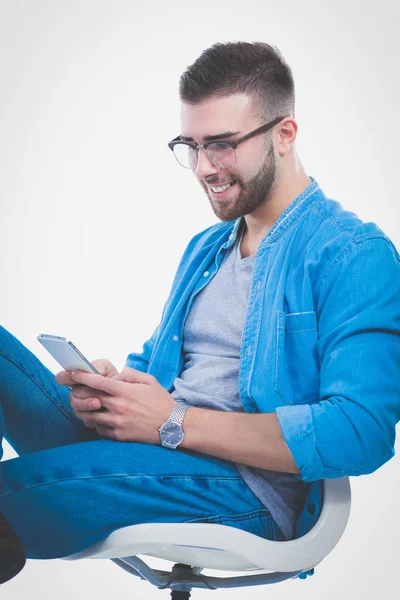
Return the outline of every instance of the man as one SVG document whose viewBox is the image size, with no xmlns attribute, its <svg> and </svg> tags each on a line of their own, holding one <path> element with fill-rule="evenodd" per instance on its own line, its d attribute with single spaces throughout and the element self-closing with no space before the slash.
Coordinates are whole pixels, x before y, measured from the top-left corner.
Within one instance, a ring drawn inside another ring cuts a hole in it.
<svg viewBox="0 0 400 600">
<path fill-rule="evenodd" d="M 290 70 L 278 51 L 267 44 L 217 44 L 204 52 L 181 77 L 182 133 L 169 144 L 181 166 L 192 169 L 220 222 L 193 237 L 182 257 L 159 325 L 140 353 L 130 353 L 121 374 L 108 360 L 93 361 L 101 374 L 61 372 L 55 377 L 7 331 L 0 331 L 0 376 L 5 435 L 21 457 L 3 462 L 0 508 L 32 558 L 53 558 L 79 551 L 118 528 L 140 522 L 216 522 L 234 526 L 274 540 L 291 539 L 308 482 L 321 479 L 371 473 L 393 456 L 396 424 L 400 414 L 400 258 L 392 242 L 374 223 L 365 223 L 326 196 L 302 166 L 295 150 L 294 85 Z"/>
</svg>

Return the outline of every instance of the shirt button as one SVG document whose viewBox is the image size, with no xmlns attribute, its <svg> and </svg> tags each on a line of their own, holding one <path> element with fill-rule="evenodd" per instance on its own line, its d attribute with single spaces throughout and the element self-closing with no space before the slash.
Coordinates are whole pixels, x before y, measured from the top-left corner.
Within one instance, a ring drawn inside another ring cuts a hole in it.
<svg viewBox="0 0 400 600">
<path fill-rule="evenodd" d="M 232 234 L 230 234 L 229 237 L 230 240 L 233 239 L 234 235 Z"/>
<path fill-rule="evenodd" d="M 209 275 L 209 271 L 205 271 L 203 274 L 204 277 L 207 277 Z"/>
<path fill-rule="evenodd" d="M 178 342 L 179 341 L 179 337 L 176 335 L 173 336 L 173 341 L 176 342 Z"/>
</svg>

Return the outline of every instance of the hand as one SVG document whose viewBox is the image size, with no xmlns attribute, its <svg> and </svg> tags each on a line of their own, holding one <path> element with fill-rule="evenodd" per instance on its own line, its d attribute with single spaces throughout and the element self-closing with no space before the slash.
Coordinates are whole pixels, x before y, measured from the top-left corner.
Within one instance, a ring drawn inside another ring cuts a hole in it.
<svg viewBox="0 0 400 600">
<path fill-rule="evenodd" d="M 82 400 L 86 400 L 86 410 L 102 410 L 100 401 L 96 396 L 97 391 L 87 386 L 79 385 L 72 379 L 72 371 L 62 371 L 56 375 L 56 380 L 59 384 L 68 386 L 73 388 L 69 397 L 72 406 L 72 398 L 78 398 Z M 105 377 L 112 378 L 118 378 L 119 376 L 118 371 L 112 363 L 106 359 L 98 359 L 92 362 L 93 366 Z M 85 426 L 89 426 L 85 421 L 84 422 Z"/>
<path fill-rule="evenodd" d="M 112 377 L 118 375 L 118 371 L 112 363 L 106 359 L 98 359 L 91 362 L 91 364 L 99 371 L 99 373 L 105 377 Z M 59 384 L 68 386 L 72 386 L 76 384 L 71 375 L 73 371 L 63 370 L 56 375 L 56 380 Z"/>
<path fill-rule="evenodd" d="M 84 421 L 88 426 L 96 429 L 99 434 L 117 441 L 129 441 L 160 445 L 159 428 L 168 418 L 176 403 L 171 394 L 162 387 L 154 376 L 126 367 L 121 372 L 117 377 L 106 377 L 77 370 L 71 373 L 72 381 L 94 391 L 96 397 L 101 403 L 105 410 L 101 412 L 91 412 L 87 405 L 93 401 L 93 397 L 89 399 L 83 399 L 75 395 L 71 396 L 71 405 L 76 415 Z"/>
</svg>

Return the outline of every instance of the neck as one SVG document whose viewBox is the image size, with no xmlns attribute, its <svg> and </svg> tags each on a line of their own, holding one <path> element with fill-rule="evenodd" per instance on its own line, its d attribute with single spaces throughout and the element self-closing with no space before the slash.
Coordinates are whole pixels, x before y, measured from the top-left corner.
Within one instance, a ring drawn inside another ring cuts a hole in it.
<svg viewBox="0 0 400 600">
<path fill-rule="evenodd" d="M 244 217 L 246 225 L 244 235 L 248 247 L 257 247 L 259 242 L 271 228 L 281 214 L 293 201 L 299 195 L 311 184 L 311 180 L 307 175 L 300 162 L 296 160 L 291 168 L 282 168 L 280 173 L 278 173 L 276 182 L 271 194 L 263 206 L 259 207 L 256 211 Z"/>
</svg>

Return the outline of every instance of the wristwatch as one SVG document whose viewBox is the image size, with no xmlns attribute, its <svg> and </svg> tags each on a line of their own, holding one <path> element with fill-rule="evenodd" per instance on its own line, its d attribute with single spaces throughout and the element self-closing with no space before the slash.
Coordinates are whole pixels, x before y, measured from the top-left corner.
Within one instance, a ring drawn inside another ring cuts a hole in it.
<svg viewBox="0 0 400 600">
<path fill-rule="evenodd" d="M 187 409 L 191 407 L 191 405 L 184 402 L 178 401 L 172 411 L 167 421 L 158 429 L 162 446 L 171 449 L 176 449 L 182 442 L 184 438 L 184 432 L 182 424 Z"/>
</svg>

